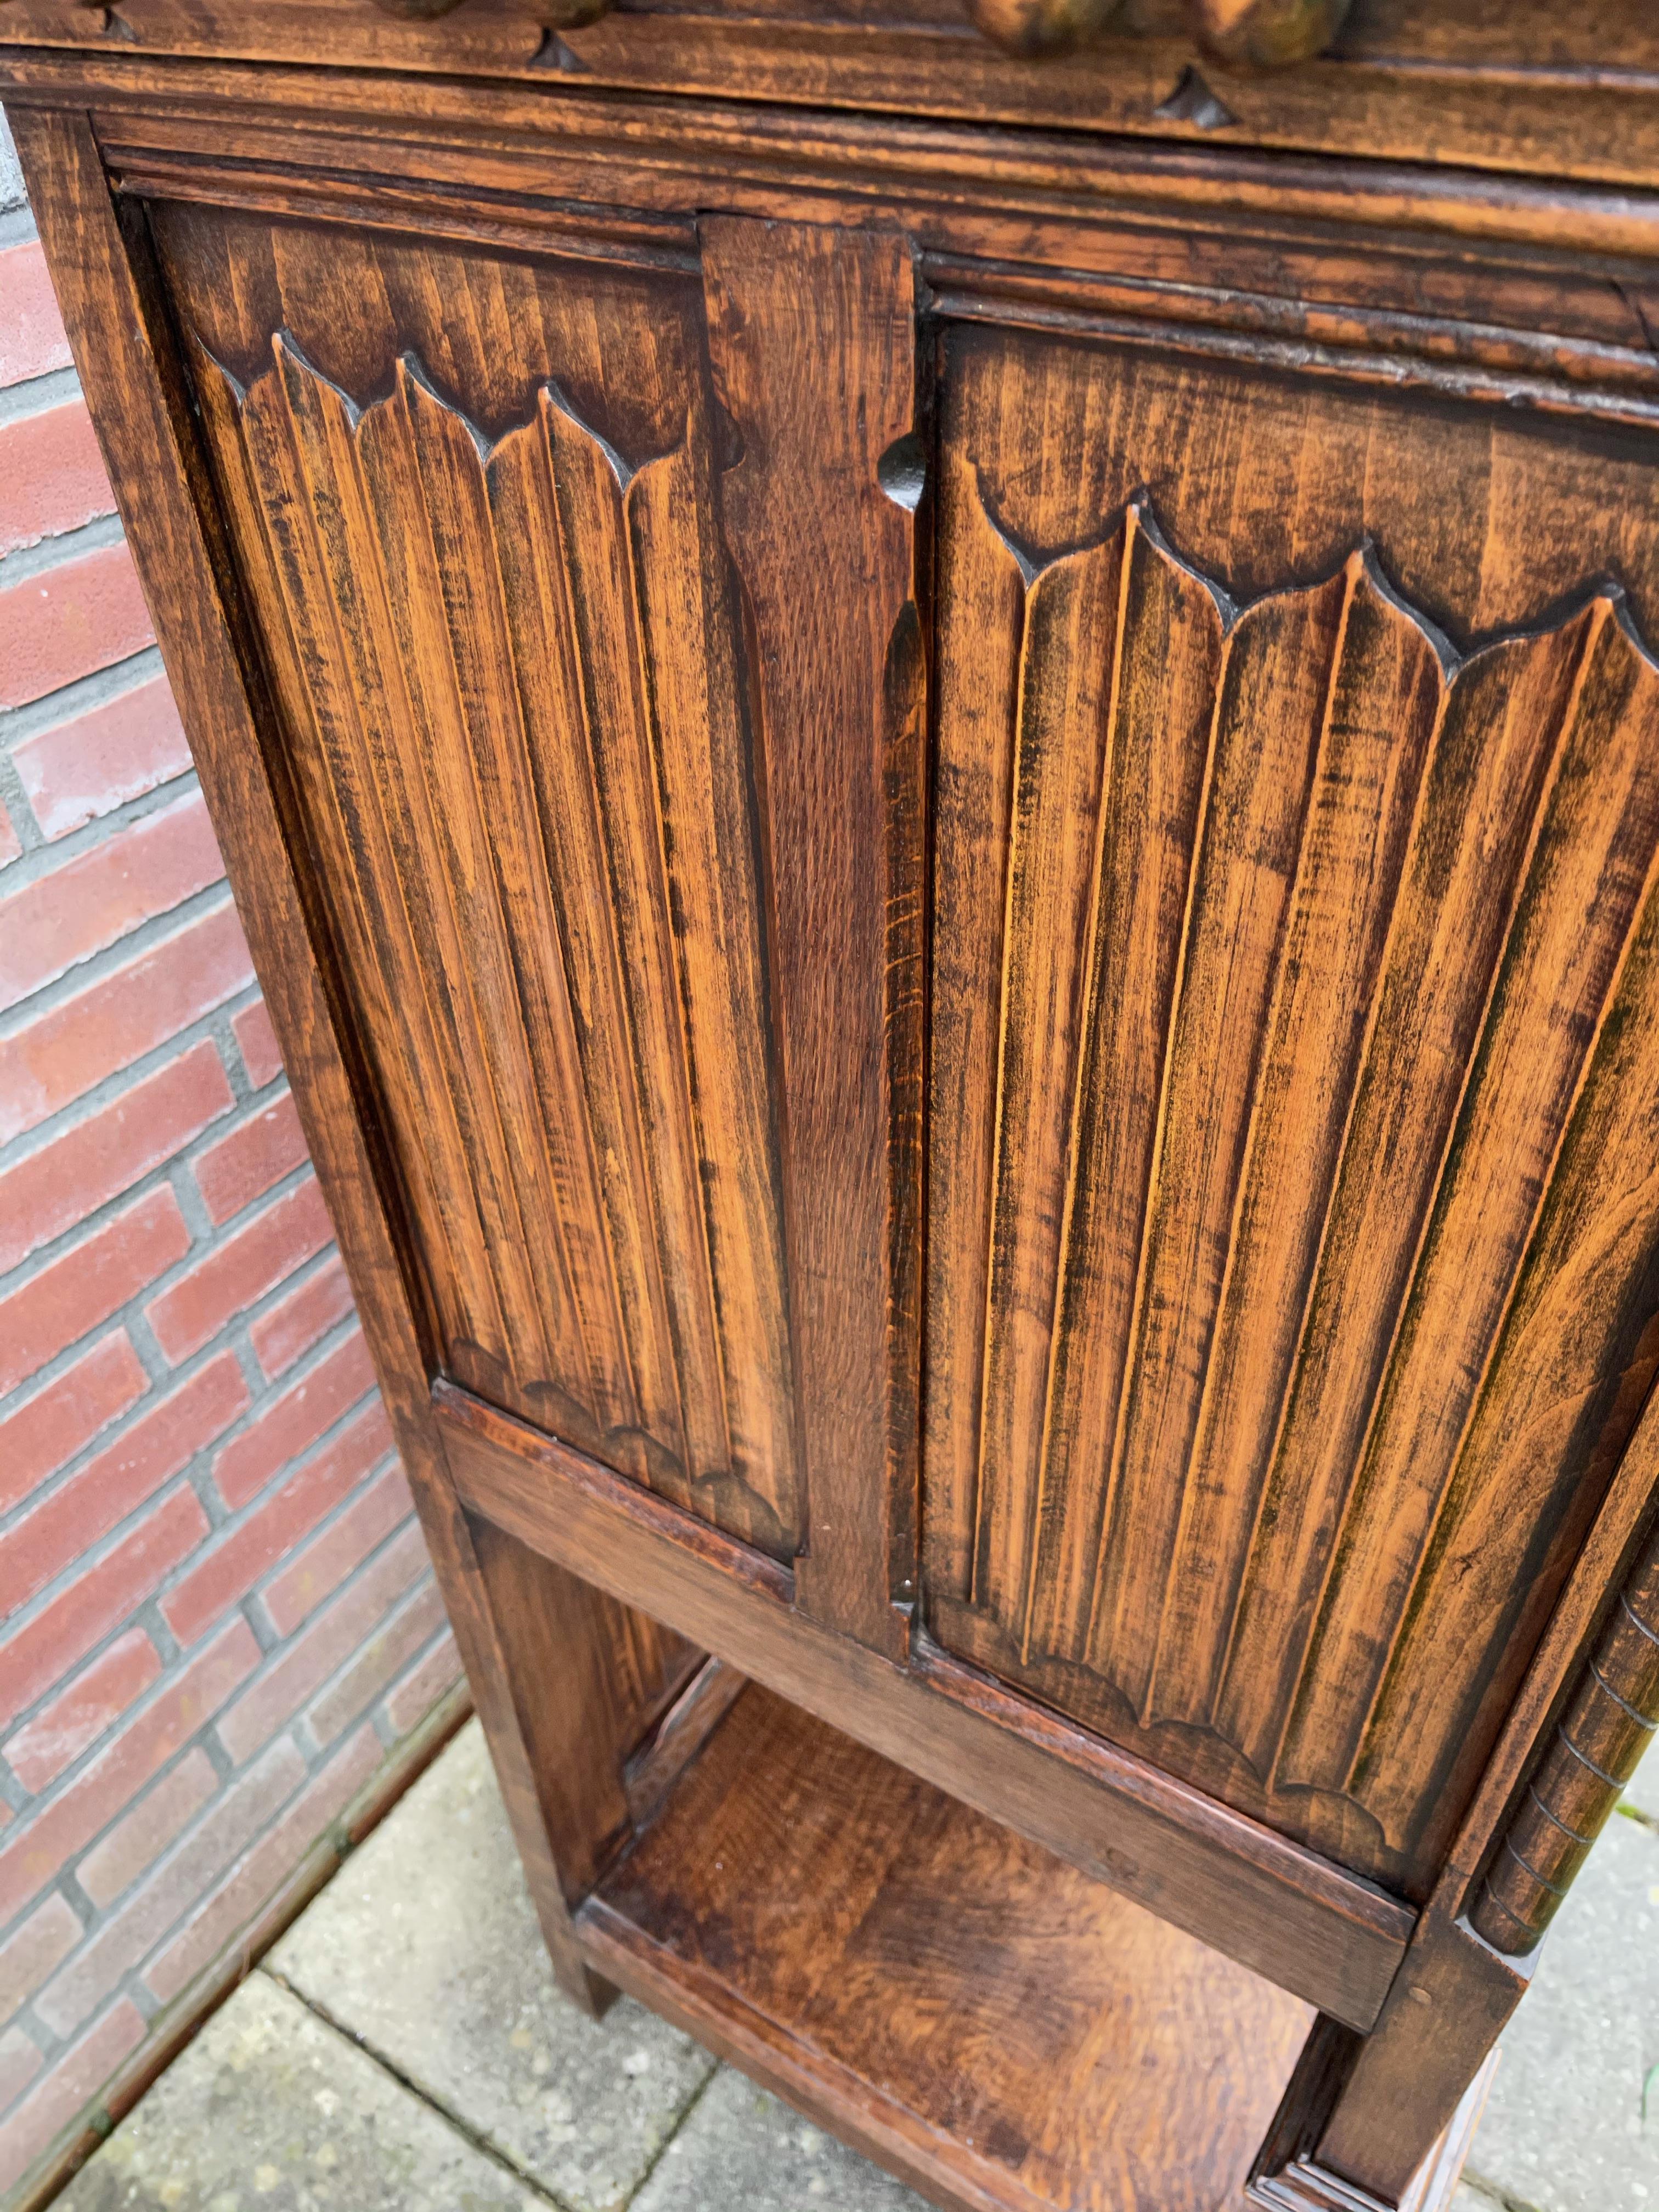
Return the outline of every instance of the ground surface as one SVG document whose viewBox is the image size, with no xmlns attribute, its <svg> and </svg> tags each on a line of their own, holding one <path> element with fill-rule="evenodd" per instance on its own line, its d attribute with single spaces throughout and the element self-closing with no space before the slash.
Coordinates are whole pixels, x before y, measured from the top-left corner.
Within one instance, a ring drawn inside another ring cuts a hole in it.
<svg viewBox="0 0 1659 2212">
<path fill-rule="evenodd" d="M 927 2212 L 919 2199 L 626 1999 L 596 2028 L 555 1992 L 476 1723 L 463 1733 L 112 2136 L 58 2202 L 65 2212 Z M 1655 1754 L 1556 1923 L 1536 1984 L 1512 2027 L 1456 2212 L 1659 2212 L 1659 2069 L 1645 2127 L 1640 2109 L 1645 2070 L 1659 2065 L 1659 1753 Z"/>
</svg>

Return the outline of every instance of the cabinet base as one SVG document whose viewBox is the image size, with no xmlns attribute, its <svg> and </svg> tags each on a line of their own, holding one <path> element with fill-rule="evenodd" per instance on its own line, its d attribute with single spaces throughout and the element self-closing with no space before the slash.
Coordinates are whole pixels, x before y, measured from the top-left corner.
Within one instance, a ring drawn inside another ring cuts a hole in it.
<svg viewBox="0 0 1659 2212">
<path fill-rule="evenodd" d="M 577 1927 L 592 1966 L 941 2205 L 977 2212 L 1233 2212 L 1313 2017 L 1308 2007 L 1043 1851 L 752 1685 L 738 1699 L 653 1825 L 581 1909 Z"/>
</svg>

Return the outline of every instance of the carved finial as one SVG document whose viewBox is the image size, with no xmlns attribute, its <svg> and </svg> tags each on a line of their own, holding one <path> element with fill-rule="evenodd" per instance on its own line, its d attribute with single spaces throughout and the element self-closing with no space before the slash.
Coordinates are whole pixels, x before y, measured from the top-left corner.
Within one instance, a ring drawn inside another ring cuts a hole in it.
<svg viewBox="0 0 1659 2212">
<path fill-rule="evenodd" d="M 969 0 L 969 11 L 979 28 L 1005 50 L 1025 57 L 1070 51 L 1101 29 L 1118 10 L 1121 0 Z"/>
<path fill-rule="evenodd" d="M 1284 66 L 1312 58 L 1325 51 L 1336 36 L 1348 12 L 1351 0 L 1188 0 L 1200 38 L 1207 49 L 1224 59 L 1263 67 Z"/>
<path fill-rule="evenodd" d="M 1202 46 L 1223 60 L 1273 68 L 1304 60 L 1326 50 L 1347 15 L 1351 0 L 1186 0 L 1189 14 Z M 1006 50 L 1025 57 L 1062 52 L 1075 47 L 1101 30 L 1118 11 L 1122 0 L 967 0 L 968 11 L 979 27 Z"/>
</svg>

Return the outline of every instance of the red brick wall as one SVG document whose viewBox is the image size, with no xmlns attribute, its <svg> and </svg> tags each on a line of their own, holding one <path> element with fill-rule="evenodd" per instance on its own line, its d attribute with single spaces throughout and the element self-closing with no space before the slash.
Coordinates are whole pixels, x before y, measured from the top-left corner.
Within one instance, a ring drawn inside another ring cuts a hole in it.
<svg viewBox="0 0 1659 2212">
<path fill-rule="evenodd" d="M 149 2024 L 267 1899 L 344 1805 L 459 1673 L 346 1285 L 74 374 L 27 210 L 8 201 L 0 139 L 0 2193 L 13 2183 L 143 2040 Z"/>
</svg>

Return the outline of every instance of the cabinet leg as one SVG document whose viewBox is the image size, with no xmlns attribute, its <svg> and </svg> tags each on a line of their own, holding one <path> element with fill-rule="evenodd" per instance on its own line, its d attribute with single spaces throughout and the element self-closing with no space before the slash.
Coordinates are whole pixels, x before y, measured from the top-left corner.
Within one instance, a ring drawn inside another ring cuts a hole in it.
<svg viewBox="0 0 1659 2212">
<path fill-rule="evenodd" d="M 1467 1924 L 1431 1906 L 1425 1911 L 1374 2028 L 1364 2036 L 1323 2018 L 1316 2022 L 1248 2190 L 1252 2201 L 1279 2212 L 1439 2212 L 1477 2121 L 1496 2039 L 1528 1985 L 1534 1960 L 1506 1958 L 1485 1943 Z"/>
</svg>

